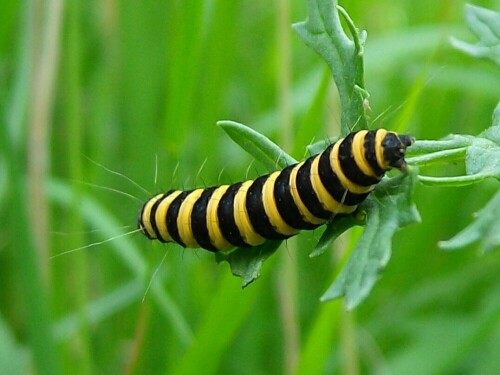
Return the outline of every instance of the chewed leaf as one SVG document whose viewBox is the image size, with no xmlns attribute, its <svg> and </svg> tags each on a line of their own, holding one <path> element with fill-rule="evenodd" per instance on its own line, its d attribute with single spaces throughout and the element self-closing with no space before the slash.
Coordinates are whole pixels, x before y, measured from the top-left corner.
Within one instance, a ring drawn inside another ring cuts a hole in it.
<svg viewBox="0 0 500 375">
<path fill-rule="evenodd" d="M 477 36 L 479 40 L 476 44 L 471 44 L 451 37 L 451 42 L 454 47 L 474 57 L 481 58 L 488 58 L 500 66 L 500 13 L 473 5 L 466 4 L 466 16 L 468 25 L 471 31 Z"/>
<path fill-rule="evenodd" d="M 324 294 L 320 300 L 325 301 L 331 300 L 345 296 L 346 308 L 351 309 L 357 306 L 367 297 L 377 280 L 379 275 L 390 259 L 392 238 L 397 230 L 407 225 L 420 221 L 420 216 L 415 206 L 412 202 L 412 193 L 417 177 L 417 169 L 412 169 L 409 173 L 381 182 L 374 193 L 374 197 L 369 198 L 363 205 L 368 213 L 366 227 L 351 256 L 333 284 Z"/>
<path fill-rule="evenodd" d="M 309 15 L 307 20 L 293 25 L 295 29 L 303 41 L 323 58 L 331 69 L 340 97 L 342 110 L 341 117 L 341 134 L 346 135 L 355 127 L 359 129 L 368 129 L 365 111 L 365 101 L 369 94 L 364 90 L 363 65 L 364 44 L 367 33 L 358 31 L 353 22 L 343 8 L 339 7 L 336 0 L 308 0 Z M 340 20 L 340 15 L 344 18 L 352 39 L 345 33 Z"/>
<path fill-rule="evenodd" d="M 497 193 L 490 202 L 475 215 L 476 219 L 473 223 L 449 240 L 440 242 L 439 245 L 443 250 L 455 250 L 477 243 L 481 251 L 485 253 L 494 250 L 500 249 L 500 192 Z"/>
<path fill-rule="evenodd" d="M 260 275 L 260 270 L 265 260 L 277 250 L 282 241 L 268 241 L 259 246 L 247 248 L 238 248 L 229 253 L 216 253 L 216 258 L 217 262 L 227 261 L 229 264 L 233 275 L 243 278 L 242 287 L 244 288 L 257 279 Z"/>
<path fill-rule="evenodd" d="M 296 163 L 296 160 L 289 155 L 277 145 L 266 137 L 258 132 L 242 124 L 233 121 L 229 121 L 218 121 L 217 124 L 239 145 L 253 157 L 272 170 Z"/>
</svg>

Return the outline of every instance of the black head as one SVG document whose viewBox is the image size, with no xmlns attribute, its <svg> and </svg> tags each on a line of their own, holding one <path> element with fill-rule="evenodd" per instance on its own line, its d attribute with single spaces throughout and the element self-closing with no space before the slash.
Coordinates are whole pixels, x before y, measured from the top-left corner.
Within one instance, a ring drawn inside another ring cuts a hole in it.
<svg viewBox="0 0 500 375">
<path fill-rule="evenodd" d="M 389 132 L 385 137 L 382 143 L 383 151 L 384 158 L 390 166 L 402 170 L 406 169 L 406 163 L 404 159 L 406 148 L 410 146 L 415 142 L 415 138 L 408 135 L 400 135 L 393 132 Z"/>
</svg>

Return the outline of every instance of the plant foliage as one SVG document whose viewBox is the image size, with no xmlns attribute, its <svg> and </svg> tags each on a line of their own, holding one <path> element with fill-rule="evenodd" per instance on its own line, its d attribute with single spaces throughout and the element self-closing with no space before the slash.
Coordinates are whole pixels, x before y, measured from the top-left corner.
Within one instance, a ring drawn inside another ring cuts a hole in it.
<svg viewBox="0 0 500 375">
<path fill-rule="evenodd" d="M 359 220 L 354 216 L 328 224 L 311 256 L 322 254 L 341 233 L 355 225 L 365 225 L 364 231 L 349 259 L 332 285 L 321 298 L 324 302 L 344 296 L 346 308 L 354 308 L 368 296 L 381 272 L 390 259 L 392 238 L 398 230 L 410 224 L 420 222 L 420 216 L 412 199 L 413 186 L 418 181 L 427 185 L 454 187 L 477 183 L 489 177 L 500 179 L 500 147 L 499 106 L 494 114 L 494 125 L 477 136 L 463 135 L 451 135 L 440 141 L 418 141 L 409 150 L 408 164 L 418 166 L 461 160 L 465 161 L 466 176 L 438 177 L 419 175 L 415 167 L 409 173 L 390 179 L 386 179 L 376 187 L 375 193 L 360 206 L 359 210 L 366 213 L 366 220 Z M 339 92 L 342 111 L 341 118 L 342 135 L 347 134 L 352 128 L 368 128 L 367 106 L 369 94 L 364 88 L 363 65 L 364 44 L 366 40 L 366 32 L 359 32 L 346 11 L 331 0 L 308 0 L 309 16 L 307 20 L 293 25 L 301 39 L 324 59 L 331 70 Z M 294 159 L 265 136 L 243 125 L 229 121 L 222 121 L 218 123 L 231 138 L 253 157 L 272 169 L 295 163 Z M 498 198 L 494 198 L 478 215 L 476 223 L 449 241 L 441 242 L 441 247 L 449 249 L 460 248 L 482 239 L 482 247 L 485 252 L 497 247 L 499 242 L 498 231 Z M 470 26 L 480 40 L 479 46 L 470 46 L 453 39 L 453 45 L 475 56 L 488 56 L 494 61 L 499 46 L 496 31 L 498 14 L 481 8 L 467 6 L 467 13 Z M 237 249 L 230 253 L 216 256 L 219 261 L 225 260 L 230 264 L 232 273 L 243 278 L 243 288 L 256 279 L 265 260 L 278 248 L 280 241 L 274 241 L 251 249 Z M 349 29 L 351 37 L 346 34 L 340 22 L 340 16 L 344 19 Z M 326 142 L 320 142 L 310 148 L 316 152 L 323 149 Z"/>
</svg>

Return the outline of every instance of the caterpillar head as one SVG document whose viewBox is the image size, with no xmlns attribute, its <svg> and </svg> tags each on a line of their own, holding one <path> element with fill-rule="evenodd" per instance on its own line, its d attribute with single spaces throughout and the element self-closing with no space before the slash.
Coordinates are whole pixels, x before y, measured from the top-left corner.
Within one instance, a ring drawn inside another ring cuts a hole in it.
<svg viewBox="0 0 500 375">
<path fill-rule="evenodd" d="M 414 137 L 407 135 L 401 135 L 393 132 L 389 132 L 385 137 L 382 143 L 383 151 L 384 158 L 390 167 L 396 168 L 402 170 L 406 170 L 407 166 L 406 162 L 404 158 L 407 147 L 411 146 L 415 141 Z"/>
</svg>

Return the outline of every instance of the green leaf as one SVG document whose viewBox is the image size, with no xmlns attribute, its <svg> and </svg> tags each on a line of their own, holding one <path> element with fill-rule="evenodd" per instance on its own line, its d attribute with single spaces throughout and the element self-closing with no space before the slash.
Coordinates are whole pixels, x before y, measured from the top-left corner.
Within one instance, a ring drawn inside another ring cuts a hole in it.
<svg viewBox="0 0 500 375">
<path fill-rule="evenodd" d="M 500 127 L 500 103 L 498 103 L 494 111 L 492 118 L 492 122 L 494 127 Z M 486 138 L 491 139 L 491 137 L 489 134 Z M 497 143 L 500 143 L 500 142 L 497 141 Z"/>
<path fill-rule="evenodd" d="M 468 25 L 471 31 L 476 35 L 479 40 L 476 44 L 472 44 L 459 40 L 455 38 L 451 38 L 451 42 L 454 47 L 476 58 L 488 58 L 500 66 L 500 13 L 487 9 L 469 4 L 467 4 L 465 12 Z"/>
<path fill-rule="evenodd" d="M 390 259 L 392 238 L 397 230 L 407 225 L 420 221 L 420 216 L 415 206 L 412 202 L 412 191 L 417 178 L 417 169 L 411 169 L 409 173 L 385 180 L 380 183 L 373 194 L 362 205 L 368 212 L 366 227 L 351 256 L 337 278 L 332 285 L 321 298 L 322 301 L 332 300 L 344 296 L 346 308 L 351 309 L 360 304 L 368 295 L 375 283 L 381 271 L 386 265 Z"/>
<path fill-rule="evenodd" d="M 356 225 L 363 225 L 365 220 L 358 220 L 355 216 L 349 215 L 333 221 L 327 225 L 325 230 L 321 236 L 317 244 L 309 256 L 314 257 L 318 256 L 325 252 L 336 239 L 343 233 L 348 229 Z"/>
<path fill-rule="evenodd" d="M 323 58 L 330 68 L 339 92 L 342 110 L 341 115 L 341 134 L 346 136 L 355 126 L 361 130 L 368 128 L 365 110 L 369 107 L 366 102 L 369 96 L 364 88 L 363 67 L 364 44 L 366 37 L 366 31 L 359 32 L 345 10 L 337 5 L 337 0 L 308 0 L 309 15 L 307 20 L 294 24 L 294 28 L 303 41 Z M 350 39 L 342 28 L 339 13 L 343 16 L 349 29 L 352 39 Z"/>
<path fill-rule="evenodd" d="M 442 177 L 419 176 L 419 180 L 427 185 L 444 186 L 463 186 L 473 184 L 492 177 L 500 181 L 500 105 L 497 105 L 493 115 L 493 125 L 475 137 L 467 136 L 454 136 L 451 141 L 426 141 L 420 142 L 419 153 L 425 149 L 433 151 L 426 155 L 408 158 L 408 163 L 421 165 L 452 160 L 460 159 L 465 151 L 466 176 Z M 439 150 L 441 144 L 448 144 L 449 149 Z M 457 142 L 454 146 L 450 145 L 455 141 Z"/>
<path fill-rule="evenodd" d="M 260 270 L 265 260 L 277 250 L 282 241 L 268 241 L 256 247 L 244 248 L 238 248 L 228 253 L 224 253 L 220 252 L 215 254 L 217 262 L 227 261 L 229 264 L 233 275 L 243 278 L 242 287 L 244 288 L 257 279 L 260 275 Z"/>
<path fill-rule="evenodd" d="M 289 155 L 277 145 L 265 136 L 250 128 L 242 124 L 233 121 L 223 120 L 216 123 L 239 145 L 253 157 L 271 170 L 276 170 L 277 167 L 282 168 L 297 162 L 294 158 Z"/>
<path fill-rule="evenodd" d="M 476 243 L 479 245 L 479 249 L 485 253 L 494 250 L 498 250 L 500 246 L 500 192 L 497 193 L 484 208 L 475 214 L 476 221 L 449 240 L 440 242 L 439 247 L 445 250 L 457 250 Z"/>
<path fill-rule="evenodd" d="M 407 149 L 407 155 L 413 156 L 450 150 L 455 149 L 463 148 L 469 146 L 473 137 L 469 135 L 451 134 L 439 140 L 417 140 L 411 147 Z M 412 159 L 411 158 L 407 158 L 407 161 Z"/>
<path fill-rule="evenodd" d="M 478 138 L 471 147 L 468 148 L 466 158 L 466 169 L 467 175 L 483 176 L 484 178 L 493 177 L 500 180 L 500 145 L 495 145 L 489 142 L 484 139 Z"/>
<path fill-rule="evenodd" d="M 499 106 L 496 107 L 493 117 L 493 123 L 494 125 L 484 131 L 473 140 L 472 145 L 468 148 L 466 158 L 466 170 L 468 175 L 483 175 L 486 177 L 493 177 L 500 180 L 500 126 L 498 116 Z"/>
</svg>

